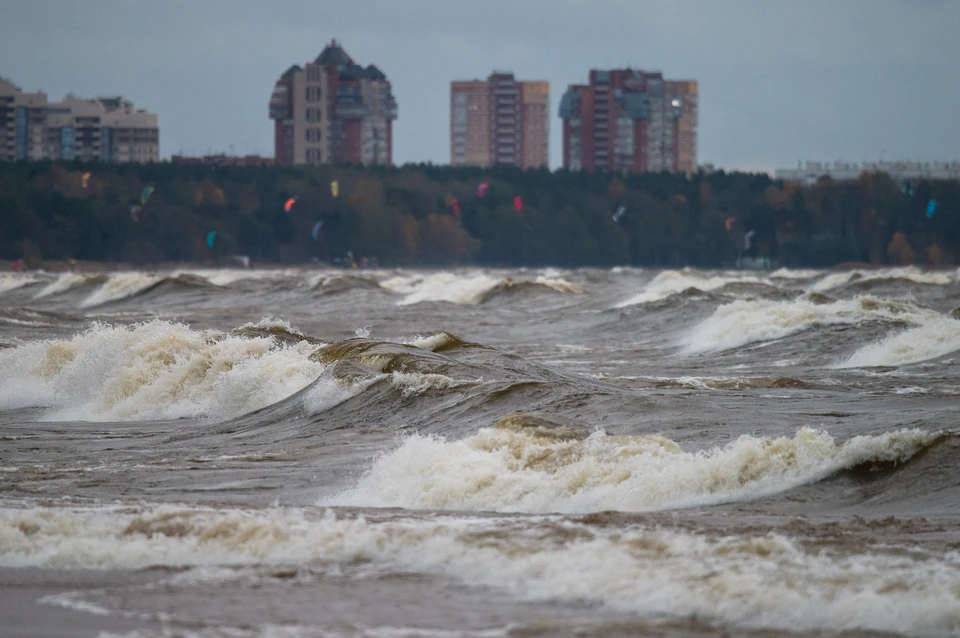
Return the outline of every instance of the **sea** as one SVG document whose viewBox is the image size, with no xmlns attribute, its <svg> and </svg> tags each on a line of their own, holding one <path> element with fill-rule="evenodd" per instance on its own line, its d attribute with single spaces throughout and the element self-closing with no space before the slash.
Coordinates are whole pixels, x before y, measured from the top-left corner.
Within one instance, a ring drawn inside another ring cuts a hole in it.
<svg viewBox="0 0 960 638">
<path fill-rule="evenodd" d="M 960 636 L 960 271 L 900 267 L 856 270 L 445 269 L 204 269 L 0 274 L 0 636 L 134 638 L 746 636 Z"/>
</svg>

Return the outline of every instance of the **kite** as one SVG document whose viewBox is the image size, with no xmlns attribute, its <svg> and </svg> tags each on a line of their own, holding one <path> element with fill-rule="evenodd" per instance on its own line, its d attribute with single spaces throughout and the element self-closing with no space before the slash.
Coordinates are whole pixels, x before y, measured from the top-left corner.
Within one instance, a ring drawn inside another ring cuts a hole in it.
<svg viewBox="0 0 960 638">
<path fill-rule="evenodd" d="M 752 244 L 752 240 L 755 235 L 756 234 L 754 230 L 750 230 L 749 232 L 745 234 L 744 239 L 744 250 L 750 250 Z"/>
<path fill-rule="evenodd" d="M 216 236 L 216 231 L 210 231 L 207 235 L 206 239 L 206 243 L 209 249 L 213 250 Z"/>
<path fill-rule="evenodd" d="M 139 214 L 142 210 L 141 206 L 137 205 L 133 205 L 131 208 L 130 213 L 132 220 L 136 222 L 139 221 Z"/>
<path fill-rule="evenodd" d="M 613 221 L 618 223 L 626 211 L 625 206 L 621 205 L 613 215 Z"/>
<path fill-rule="evenodd" d="M 285 214 L 289 214 L 292 208 L 297 201 L 297 197 L 291 197 L 285 202 L 284 207 Z"/>
<path fill-rule="evenodd" d="M 86 172 L 82 174 L 81 179 L 82 188 L 87 189 L 88 185 L 89 177 L 90 179 L 91 174 L 90 172 Z"/>
<path fill-rule="evenodd" d="M 477 197 L 482 199 L 485 195 L 489 185 L 485 182 L 479 184 L 477 188 Z"/>
<path fill-rule="evenodd" d="M 935 213 L 937 208 L 937 204 L 936 200 L 930 199 L 927 205 L 926 214 L 926 218 L 932 218 Z"/>
<path fill-rule="evenodd" d="M 331 193 L 334 198 L 338 197 L 339 189 L 339 185 L 337 180 L 333 180 L 330 185 L 331 191 Z"/>
<path fill-rule="evenodd" d="M 731 231 L 733 223 L 736 221 L 735 217 L 728 217 L 725 221 L 725 227 L 728 232 Z"/>
<path fill-rule="evenodd" d="M 140 200 L 141 205 L 145 205 L 149 199 L 154 190 L 155 190 L 153 186 L 147 186 L 143 188 L 141 195 Z"/>
<path fill-rule="evenodd" d="M 320 230 L 322 227 L 324 222 L 322 220 L 317 222 L 316 222 L 312 229 L 312 237 L 316 242 L 319 238 Z"/>
<path fill-rule="evenodd" d="M 523 209 L 523 205 L 522 196 L 518 195 L 514 197 L 513 202 L 514 207 L 517 213 L 521 213 Z"/>
</svg>

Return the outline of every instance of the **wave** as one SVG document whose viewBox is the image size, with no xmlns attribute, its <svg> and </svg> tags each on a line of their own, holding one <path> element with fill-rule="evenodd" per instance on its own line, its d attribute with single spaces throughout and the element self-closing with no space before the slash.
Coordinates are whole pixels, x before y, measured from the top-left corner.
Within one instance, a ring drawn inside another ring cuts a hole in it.
<svg viewBox="0 0 960 638">
<path fill-rule="evenodd" d="M 470 585 L 498 588 L 522 599 L 588 603 L 653 618 L 695 619 L 730 630 L 730 625 L 798 631 L 841 628 L 942 636 L 960 629 L 960 604 L 955 594 L 960 585 L 960 559 L 955 552 L 939 551 L 924 555 L 899 546 L 861 546 L 832 537 L 807 541 L 780 533 L 746 533 L 733 536 L 702 534 L 659 526 L 630 525 L 612 530 L 589 519 L 484 517 L 478 520 L 452 516 L 365 516 L 332 510 L 211 508 L 170 505 L 0 508 L 0 562 L 3 566 L 133 570 L 159 566 L 174 570 L 196 567 L 188 575 L 173 574 L 164 586 L 173 589 L 230 578 L 270 578 L 277 568 L 309 575 L 315 570 L 364 564 L 392 573 L 433 573 Z M 109 608 L 115 601 L 97 599 Z"/>
<path fill-rule="evenodd" d="M 0 274 L 0 294 L 29 285 L 39 283 L 41 280 L 30 274 L 15 273 Z"/>
<path fill-rule="evenodd" d="M 819 276 L 823 274 L 823 270 L 802 269 L 781 268 L 769 274 L 770 279 L 778 278 L 783 279 L 811 279 Z"/>
<path fill-rule="evenodd" d="M 934 285 L 948 285 L 957 281 L 957 272 L 926 272 L 913 266 L 908 267 L 892 268 L 873 270 L 855 270 L 847 272 L 829 274 L 811 286 L 812 291 L 822 292 L 849 284 L 870 282 L 904 280 L 916 283 Z"/>
<path fill-rule="evenodd" d="M 826 299 L 802 297 L 790 301 L 738 300 L 717 308 L 713 315 L 697 325 L 685 339 L 685 352 L 692 353 L 728 350 L 754 342 L 778 339 L 819 326 L 839 324 L 855 324 L 867 321 L 882 321 L 921 324 L 943 315 L 907 301 L 894 301 L 868 296 L 825 303 Z"/>
<path fill-rule="evenodd" d="M 88 308 L 138 296 L 166 284 L 191 287 L 201 287 L 211 285 L 206 279 L 195 275 L 185 273 L 165 275 L 136 272 L 112 274 L 101 286 L 80 303 L 80 308 Z"/>
<path fill-rule="evenodd" d="M 183 325 L 158 320 L 127 326 L 95 325 L 70 339 L 31 342 L 0 352 L 0 408 L 48 407 L 44 418 L 51 420 L 77 420 L 100 421 L 166 419 L 201 417 L 224 420 L 268 406 L 300 390 L 318 378 L 326 366 L 309 358 L 317 346 L 309 342 L 279 343 L 273 338 L 232 336 L 213 331 L 195 331 Z"/>
<path fill-rule="evenodd" d="M 701 272 L 688 269 L 680 271 L 669 270 L 662 272 L 646 285 L 642 292 L 616 305 L 617 308 L 658 301 L 679 293 L 694 289 L 701 292 L 709 292 L 731 284 L 739 283 L 765 285 L 770 286 L 770 282 L 755 275 L 735 274 L 720 274 Z"/>
<path fill-rule="evenodd" d="M 176 271 L 169 276 L 173 278 L 184 275 L 200 278 L 213 285 L 220 287 L 226 287 L 237 282 L 251 280 L 257 281 L 272 280 L 298 277 L 299 271 L 287 269 L 275 270 L 243 269 L 202 269 L 200 270 L 192 270 Z"/>
<path fill-rule="evenodd" d="M 93 282 L 102 281 L 102 276 L 98 275 L 85 275 L 71 272 L 67 272 L 61 274 L 58 278 L 50 283 L 34 295 L 34 299 L 38 299 L 63 292 Z"/>
<path fill-rule="evenodd" d="M 337 505 L 534 513 L 582 513 L 602 510 L 646 511 L 753 499 L 825 478 L 839 470 L 870 462 L 904 462 L 935 439 L 935 435 L 915 430 L 902 430 L 878 436 L 859 436 L 840 444 L 826 433 L 805 427 L 792 438 L 741 437 L 723 447 L 694 453 L 684 452 L 678 444 L 660 435 L 615 436 L 563 426 L 529 415 L 513 414 L 465 439 L 452 442 L 439 437 L 412 435 L 399 448 L 378 458 L 356 487 L 323 502 Z"/>
<path fill-rule="evenodd" d="M 618 377 L 614 380 L 645 385 L 656 388 L 676 388 L 700 390 L 739 390 L 762 389 L 812 389 L 814 384 L 799 379 L 788 377 L 742 377 L 738 376 L 724 377 L 710 377 L 694 376 L 670 377 L 643 376 L 641 377 Z"/>
<path fill-rule="evenodd" d="M 310 289 L 326 293 L 334 293 L 356 289 L 378 289 L 382 287 L 376 280 L 362 276 L 343 273 L 337 273 L 333 274 L 324 274 L 316 275 L 308 279 L 307 285 Z"/>
<path fill-rule="evenodd" d="M 460 304 L 480 304 L 508 293 L 514 293 L 520 291 L 542 291 L 546 290 L 563 293 L 578 294 L 584 292 L 583 287 L 560 278 L 550 278 L 540 274 L 534 281 L 517 280 L 507 277 L 499 278 L 480 273 L 464 275 L 446 272 L 427 275 L 397 276 L 382 282 L 379 286 L 406 296 L 399 305 L 408 305 L 428 301 L 443 301 Z"/>
<path fill-rule="evenodd" d="M 850 358 L 837 366 L 843 368 L 885 366 L 899 366 L 937 358 L 956 351 L 960 349 L 960 320 L 945 315 L 928 319 L 921 325 L 886 337 L 879 342 L 868 345 L 855 352 Z"/>
</svg>

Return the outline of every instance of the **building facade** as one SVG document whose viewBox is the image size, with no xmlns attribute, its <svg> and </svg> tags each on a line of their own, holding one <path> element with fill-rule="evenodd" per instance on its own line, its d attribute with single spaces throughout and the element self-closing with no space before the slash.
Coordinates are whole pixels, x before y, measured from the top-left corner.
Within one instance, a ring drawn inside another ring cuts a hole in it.
<svg viewBox="0 0 960 638">
<path fill-rule="evenodd" d="M 527 168 L 548 166 L 549 108 L 549 83 L 540 81 L 517 81 L 512 73 L 494 72 L 487 80 L 459 81 L 451 82 L 450 105 L 450 163 L 456 166 L 490 166 L 496 164 L 509 164 Z"/>
<path fill-rule="evenodd" d="M 589 85 L 570 85 L 560 101 L 559 114 L 563 122 L 563 166 L 572 170 L 603 170 L 634 172 L 661 171 L 694 173 L 697 169 L 698 86 L 694 80 L 665 80 L 661 74 L 632 69 L 590 70 Z"/>
<path fill-rule="evenodd" d="M 25 93 L 8 80 L 0 78 L 0 161 L 35 160 L 47 159 L 145 163 L 159 161 L 158 115 L 135 109 L 133 103 L 119 96 L 84 99 L 69 95 L 61 102 L 49 102 L 45 93 Z"/>
<path fill-rule="evenodd" d="M 269 104 L 269 116 L 274 121 L 275 159 L 278 164 L 328 164 L 333 163 L 392 164 L 392 123 L 397 117 L 397 107 L 388 78 L 373 64 L 363 67 L 355 63 L 336 40 L 332 40 L 314 61 L 303 66 L 295 65 L 286 70 L 276 82 Z"/>
</svg>

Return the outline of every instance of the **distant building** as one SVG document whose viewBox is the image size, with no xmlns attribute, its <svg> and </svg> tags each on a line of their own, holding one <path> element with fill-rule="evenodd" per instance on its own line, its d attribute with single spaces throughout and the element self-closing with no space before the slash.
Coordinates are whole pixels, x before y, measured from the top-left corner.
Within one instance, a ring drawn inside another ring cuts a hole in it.
<svg viewBox="0 0 960 638">
<path fill-rule="evenodd" d="M 172 155 L 170 161 L 175 164 L 192 165 L 235 166 L 252 166 L 271 165 L 275 163 L 274 158 L 255 155 L 233 156 L 222 154 L 213 154 L 215 155 L 195 156 Z"/>
<path fill-rule="evenodd" d="M 450 161 L 452 165 L 489 166 L 495 164 L 510 164 L 528 168 L 548 166 L 549 108 L 549 83 L 544 81 L 517 81 L 512 73 L 494 72 L 487 80 L 459 81 L 451 82 L 450 101 Z"/>
<path fill-rule="evenodd" d="M 392 163 L 392 121 L 397 118 L 397 105 L 387 78 L 375 65 L 361 66 L 356 64 L 335 39 L 313 61 L 301 66 L 295 64 L 285 71 L 276 82 L 269 104 L 269 115 L 274 124 L 276 162 L 283 165 L 300 164 L 354 163 L 388 165 Z"/>
<path fill-rule="evenodd" d="M 563 122 L 563 166 L 573 170 L 602 170 L 636 172 L 659 171 L 694 173 L 697 169 L 698 82 L 687 80 L 665 80 L 661 74 L 631 69 L 591 70 L 588 85 L 570 85 L 560 101 L 559 114 Z"/>
<path fill-rule="evenodd" d="M 812 183 L 825 176 L 838 181 L 859 179 L 860 175 L 865 172 L 869 173 L 882 172 L 888 173 L 894 181 L 899 182 L 916 179 L 930 179 L 953 180 L 960 179 L 960 162 L 927 162 L 889 161 L 850 163 L 841 161 L 829 162 L 807 161 L 796 168 L 777 169 L 774 174 L 775 179 Z"/>
<path fill-rule="evenodd" d="M 158 115 L 135 109 L 133 103 L 119 96 L 84 99 L 69 95 L 61 102 L 49 102 L 44 92 L 25 93 L 8 80 L 0 78 L 0 161 L 54 159 L 71 160 L 76 159 L 123 163 L 128 162 L 159 162 Z"/>
</svg>

